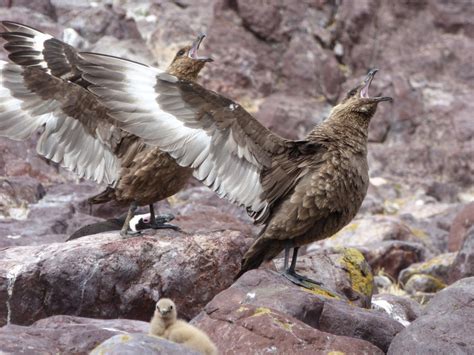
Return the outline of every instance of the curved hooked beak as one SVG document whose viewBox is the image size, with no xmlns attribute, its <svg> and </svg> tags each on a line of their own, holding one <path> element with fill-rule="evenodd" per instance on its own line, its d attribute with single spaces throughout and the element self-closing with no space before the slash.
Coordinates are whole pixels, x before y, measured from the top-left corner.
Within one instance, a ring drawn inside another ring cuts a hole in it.
<svg viewBox="0 0 474 355">
<path fill-rule="evenodd" d="M 363 82 L 360 91 L 360 97 L 362 98 L 369 99 L 376 102 L 387 101 L 393 101 L 392 97 L 380 96 L 374 97 L 370 97 L 368 91 L 372 81 L 375 75 L 378 71 L 378 69 L 373 69 L 371 70 L 370 70 Z"/>
<path fill-rule="evenodd" d="M 205 34 L 200 34 L 193 43 L 189 52 L 189 57 L 192 59 L 201 61 L 206 62 L 213 62 L 213 59 L 209 57 L 203 56 L 198 56 L 198 50 L 201 43 L 206 36 Z"/>
</svg>

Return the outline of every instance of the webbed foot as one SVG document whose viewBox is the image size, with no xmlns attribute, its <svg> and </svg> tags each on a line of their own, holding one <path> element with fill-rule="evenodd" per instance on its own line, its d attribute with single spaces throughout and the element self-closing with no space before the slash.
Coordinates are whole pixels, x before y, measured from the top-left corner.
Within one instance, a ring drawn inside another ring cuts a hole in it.
<svg viewBox="0 0 474 355">
<path fill-rule="evenodd" d="M 288 280 L 297 285 L 324 295 L 335 298 L 340 298 L 344 299 L 345 298 L 338 293 L 334 291 L 330 290 L 323 286 L 321 282 L 313 280 L 302 275 L 297 274 L 295 271 L 290 268 L 282 272 L 282 275 L 286 277 Z"/>
<path fill-rule="evenodd" d="M 172 221 L 175 217 L 171 214 L 164 214 L 162 215 L 154 216 L 154 218 L 148 219 L 142 220 L 144 219 L 140 219 L 136 226 L 137 230 L 150 229 L 172 229 L 176 231 L 180 231 L 181 229 L 177 226 L 172 224 L 166 223 Z"/>
</svg>

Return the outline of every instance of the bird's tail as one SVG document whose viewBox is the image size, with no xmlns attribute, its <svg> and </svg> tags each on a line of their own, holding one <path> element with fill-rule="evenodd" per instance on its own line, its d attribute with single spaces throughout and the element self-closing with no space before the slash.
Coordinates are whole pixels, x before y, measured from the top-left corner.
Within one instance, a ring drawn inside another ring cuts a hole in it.
<svg viewBox="0 0 474 355">
<path fill-rule="evenodd" d="M 94 196 L 89 198 L 88 201 L 91 204 L 100 204 L 113 200 L 115 197 L 115 189 L 111 187 L 107 187 L 104 191 Z"/>
<path fill-rule="evenodd" d="M 265 239 L 261 237 L 256 240 L 243 257 L 242 262 L 241 269 L 235 278 L 237 279 L 246 272 L 250 270 L 258 268 L 264 261 L 270 261 L 280 253 L 285 247 L 285 242 L 273 239 Z"/>
</svg>

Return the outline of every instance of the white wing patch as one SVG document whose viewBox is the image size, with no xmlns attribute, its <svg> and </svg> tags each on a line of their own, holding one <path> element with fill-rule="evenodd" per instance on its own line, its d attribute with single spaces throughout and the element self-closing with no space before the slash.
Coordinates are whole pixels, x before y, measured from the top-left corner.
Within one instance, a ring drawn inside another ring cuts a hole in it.
<svg viewBox="0 0 474 355">
<path fill-rule="evenodd" d="M 0 61 L 0 135 L 16 140 L 24 140 L 43 125 L 44 130 L 37 144 L 38 153 L 85 178 L 94 180 L 99 183 L 103 182 L 112 185 L 117 181 L 120 168 L 120 163 L 117 158 L 102 141 L 88 134 L 85 129 L 79 121 L 66 115 L 62 111 L 58 102 L 54 100 L 43 100 L 25 87 L 22 74 L 23 70 L 21 66 Z M 10 91 L 9 87 L 14 87 L 14 93 Z"/>
<path fill-rule="evenodd" d="M 9 32 L 20 32 L 23 34 L 16 35 L 11 33 L 10 36 L 17 36 L 20 41 L 25 43 L 19 44 L 15 44 L 16 51 L 23 48 L 25 52 L 22 56 L 24 58 L 29 58 L 38 62 L 39 63 L 35 65 L 45 69 L 46 72 L 51 73 L 47 63 L 43 55 L 44 46 L 44 42 L 50 39 L 55 38 L 50 35 L 36 30 L 27 26 L 24 26 L 20 24 L 8 22 L 3 22 L 3 27 Z M 31 53 L 32 50 L 39 52 L 40 53 Z"/>
<path fill-rule="evenodd" d="M 154 145 L 167 152 L 181 165 L 194 168 L 194 176 L 218 193 L 222 197 L 251 209 L 258 216 L 265 212 L 268 202 L 260 198 L 263 194 L 263 189 L 260 180 L 261 166 L 245 147 L 239 146 L 233 137 L 231 131 L 219 131 L 216 126 L 204 129 L 195 124 L 195 113 L 180 100 L 178 90 L 156 92 L 157 80 L 176 82 L 177 78 L 151 67 L 144 65 L 111 57 L 92 54 L 80 54 L 88 64 L 80 68 L 85 73 L 85 79 L 95 84 L 90 90 L 101 97 L 110 110 L 112 117 L 123 124 L 121 128 L 144 139 L 147 144 Z M 175 116 L 163 110 L 159 105 L 160 97 L 180 112 Z M 231 104 L 228 109 L 237 110 L 238 104 Z M 173 95 L 179 98 L 173 101 Z"/>
</svg>

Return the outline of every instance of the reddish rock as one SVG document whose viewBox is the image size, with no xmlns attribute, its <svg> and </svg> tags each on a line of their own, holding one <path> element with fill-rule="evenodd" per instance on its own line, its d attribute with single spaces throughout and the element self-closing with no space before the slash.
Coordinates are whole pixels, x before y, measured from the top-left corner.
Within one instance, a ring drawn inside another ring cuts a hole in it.
<svg viewBox="0 0 474 355">
<path fill-rule="evenodd" d="M 448 250 L 452 252 L 458 251 L 462 245 L 466 237 L 468 229 L 474 224 L 474 202 L 473 202 L 466 205 L 456 216 L 452 222 L 449 232 L 448 243 Z"/>
<path fill-rule="evenodd" d="M 283 137 L 291 139 L 303 139 L 311 130 L 317 124 L 321 123 L 329 114 L 331 107 L 325 102 L 302 96 L 292 96 L 288 94 L 279 94 L 268 95 L 262 103 L 256 116 L 263 124 L 271 130 L 279 134 Z"/>
<path fill-rule="evenodd" d="M 381 242 L 377 242 L 370 245 L 357 247 L 364 255 L 373 271 L 376 275 L 380 270 L 392 277 L 392 278 L 397 279 L 400 272 L 412 264 L 425 260 L 426 250 L 422 245 L 418 243 L 398 241 L 383 241 Z"/>
<path fill-rule="evenodd" d="M 225 354 L 245 354 L 250 348 L 254 354 L 263 354 L 271 352 L 282 353 L 315 354 L 322 353 L 341 352 L 347 354 L 384 354 L 381 350 L 368 342 L 358 339 L 341 336 L 337 336 L 317 330 L 296 319 L 281 312 L 273 309 L 251 305 L 241 305 L 231 302 L 224 308 L 206 307 L 204 311 L 193 320 L 193 324 L 206 332 L 216 344 L 219 349 L 225 349 Z"/>
<path fill-rule="evenodd" d="M 62 36 L 62 28 L 56 22 L 54 18 L 55 7 L 51 5 L 50 0 L 40 0 L 32 2 L 27 0 L 12 0 L 12 8 L 4 7 L 7 2 L 0 2 L 0 15 L 3 20 L 15 21 L 29 25 L 57 36 Z M 5 51 L 2 50 L 0 58 L 6 59 Z M 33 11 L 29 9 L 33 7 Z M 0 138 L 1 141 L 5 138 Z"/>
<path fill-rule="evenodd" d="M 0 239 L 0 247 L 28 245 L 36 245 L 64 241 L 70 233 L 84 223 L 86 224 L 96 222 L 98 218 L 85 214 L 77 212 L 76 208 L 83 200 L 92 195 L 96 188 L 86 184 L 82 185 L 69 183 L 56 185 L 49 187 L 45 191 L 35 178 L 23 178 L 16 177 L 7 179 L 17 181 L 14 186 L 15 200 L 4 199 L 5 207 L 9 212 L 8 218 L 0 221 L 0 235 L 7 237 Z M 27 204 L 28 199 L 31 203 Z"/>
<path fill-rule="evenodd" d="M 184 318 L 191 319 L 216 294 L 230 285 L 239 269 L 241 258 L 252 240 L 239 231 L 210 232 L 206 234 L 187 234 L 166 230 L 148 231 L 146 235 L 124 240 L 115 232 L 85 237 L 66 243 L 51 244 L 46 246 L 16 247 L 4 249 L 0 254 L 0 298 L 7 301 L 0 304 L 0 323 L 5 324 L 8 320 L 16 324 L 30 324 L 38 319 L 57 314 L 64 314 L 106 318 L 122 317 L 145 320 L 150 319 L 157 298 L 168 297 L 174 299 Z"/>
<path fill-rule="evenodd" d="M 57 16 L 55 7 L 50 0 L 36 0 L 32 2 L 28 0 L 12 0 L 3 2 L 1 6 L 8 6 L 9 1 L 13 7 L 25 7 L 37 13 L 40 13 L 49 17 L 54 20 L 57 20 Z"/>
<path fill-rule="evenodd" d="M 298 258 L 295 270 L 300 274 L 311 279 L 321 283 L 326 289 L 334 292 L 340 297 L 359 307 L 370 308 L 373 286 L 373 275 L 370 267 L 364 257 L 358 250 L 351 248 L 338 248 L 336 249 L 330 249 L 309 253 Z M 275 262 L 279 270 L 283 268 L 283 259 L 277 259 Z"/>
<path fill-rule="evenodd" d="M 216 296 L 193 321 L 197 325 L 210 331 L 219 325 L 223 326 L 224 320 L 231 321 L 236 320 L 228 317 L 239 317 L 239 309 L 250 307 L 256 309 L 278 311 L 287 315 L 287 317 L 295 318 L 321 331 L 341 335 L 367 340 L 382 349 L 387 349 L 392 339 L 403 327 L 399 323 L 380 313 L 360 308 L 329 296 L 327 292 L 318 288 L 311 290 L 296 286 L 281 275 L 273 271 L 260 269 L 248 272 L 229 288 Z M 219 344 L 225 344 L 233 338 L 223 340 L 213 339 Z M 233 329 L 230 325 L 229 332 Z M 215 324 L 211 326 L 208 322 Z"/>
<path fill-rule="evenodd" d="M 467 232 L 464 242 L 461 248 L 457 254 L 451 269 L 449 273 L 449 282 L 451 283 L 460 279 L 474 276 L 474 225 Z"/>
<path fill-rule="evenodd" d="M 27 176 L 19 176 L 15 177 L 10 177 L 0 180 L 0 194 L 2 195 L 0 207 L 6 206 L 5 200 L 13 200 L 18 205 L 25 203 L 36 203 L 42 198 L 43 198 L 46 192 L 44 186 L 35 179 Z"/>
<path fill-rule="evenodd" d="M 421 315 L 423 310 L 420 304 L 410 298 L 386 293 L 381 293 L 383 294 L 374 295 L 372 302 L 372 309 L 382 312 L 390 316 L 390 317 L 406 327 L 407 326 Z"/>
<path fill-rule="evenodd" d="M 349 247 L 370 246 L 375 243 L 386 241 L 399 241 L 419 243 L 430 245 L 431 242 L 425 233 L 420 233 L 411 229 L 410 226 L 400 220 L 400 218 L 392 216 L 373 215 L 375 216 L 365 216 L 355 219 L 339 232 L 330 238 L 314 243 L 308 248 L 309 250 L 321 248 L 342 247 Z"/>
<path fill-rule="evenodd" d="M 284 49 L 280 43 L 275 49 L 269 44 L 261 41 L 241 26 L 241 21 L 237 14 L 231 10 L 222 11 L 213 19 L 206 44 L 206 51 L 212 55 L 218 65 L 209 65 L 203 81 L 206 87 L 234 98 L 240 97 L 247 101 L 266 96 L 275 90 L 277 83 L 277 74 L 278 62 Z M 239 103 L 245 106 L 243 100 L 239 100 Z"/>
<path fill-rule="evenodd" d="M 444 253 L 436 256 L 423 262 L 415 263 L 411 265 L 400 273 L 398 280 L 401 284 L 406 284 L 410 278 L 414 275 L 428 275 L 438 280 L 438 283 L 444 284 L 448 282 L 449 277 L 449 273 L 452 267 L 454 260 L 456 256 L 455 253 Z"/>
<path fill-rule="evenodd" d="M 165 355 L 198 355 L 201 354 L 188 348 L 183 345 L 172 342 L 159 337 L 142 334 L 126 334 L 124 335 L 116 335 L 100 344 L 88 354 L 93 355 L 129 355 L 142 354 Z"/>
<path fill-rule="evenodd" d="M 54 353 L 69 354 L 87 354 L 102 342 L 116 335 L 133 337 L 132 333 L 147 333 L 150 325 L 146 322 L 123 319 L 107 320 L 68 316 L 54 316 L 37 321 L 30 326 L 8 325 L 0 328 L 0 352 L 4 353 L 25 354 L 50 354 Z M 175 348 L 182 351 L 186 351 L 176 344 Z M 160 344 L 166 341 L 160 340 L 156 340 Z M 172 345 L 169 349 L 173 350 Z"/>
<path fill-rule="evenodd" d="M 59 17 L 59 23 L 64 27 L 74 28 L 81 36 L 92 42 L 96 42 L 102 37 L 106 35 L 112 36 L 118 39 L 128 39 L 141 40 L 141 36 L 138 30 L 135 22 L 132 18 L 128 18 L 124 12 L 121 12 L 109 5 L 98 4 L 98 6 L 92 7 L 64 7 L 58 6 L 57 10 Z"/>
<path fill-rule="evenodd" d="M 277 37 L 279 35 L 277 31 L 282 21 L 281 9 L 281 5 L 276 2 L 264 2 L 260 7 L 255 7 L 254 2 L 250 0 L 238 0 L 237 4 L 239 16 L 243 19 L 243 25 L 259 37 L 265 39 L 282 39 Z"/>
<path fill-rule="evenodd" d="M 469 11 L 472 10 L 472 4 L 468 1 L 454 1 L 450 1 L 432 2 L 428 2 L 428 6 L 430 11 L 433 15 L 435 25 L 442 28 L 445 31 L 453 33 L 461 31 L 466 35 L 470 37 L 474 37 L 474 22 L 471 15 L 469 17 Z"/>
<path fill-rule="evenodd" d="M 163 208 L 159 207 L 159 211 L 173 214 L 176 217 L 173 223 L 178 225 L 188 233 L 204 233 L 212 231 L 239 230 L 248 235 L 256 235 L 262 226 L 254 224 L 244 209 L 237 206 L 224 199 L 219 198 L 218 195 L 205 186 L 200 185 L 195 187 L 184 190 L 175 195 L 169 199 L 170 204 L 160 203 Z"/>
<path fill-rule="evenodd" d="M 329 47 L 330 45 L 330 33 L 323 33 L 327 31 L 327 25 L 331 22 L 333 14 L 335 10 L 335 4 L 328 1 L 298 2 L 289 3 L 281 0 L 260 4 L 256 4 L 250 0 L 239 0 L 235 2 L 235 9 L 243 21 L 243 26 L 251 32 L 257 37 L 268 42 L 284 42 L 299 32 L 306 32 L 316 36 Z"/>
<path fill-rule="evenodd" d="M 412 324 L 402 331 L 393 339 L 388 352 L 389 355 L 404 354 L 408 353 L 419 354 L 430 354 L 434 353 L 445 354 L 469 354 L 474 352 L 474 339 L 472 336 L 472 329 L 474 329 L 474 278 L 471 277 L 460 280 L 452 285 L 437 293 L 425 308 L 422 315 L 415 320 Z"/>
<path fill-rule="evenodd" d="M 283 63 L 282 74 L 285 80 L 284 91 L 297 92 L 301 95 L 317 97 L 323 96 L 330 102 L 334 103 L 340 92 L 340 87 L 345 78 L 334 56 L 330 51 L 323 49 L 319 43 L 311 35 L 304 33 L 296 33 L 291 39 L 287 49 L 282 59 Z"/>
<path fill-rule="evenodd" d="M 61 170 L 62 176 L 59 173 L 57 166 L 53 163 L 48 163 L 36 153 L 36 139 L 34 136 L 31 140 L 23 141 L 14 141 L 0 136 L 0 151 L 2 151 L 2 156 L 0 160 L 4 164 L 0 164 L 0 174 L 10 177 L 22 177 L 29 176 L 37 180 L 43 184 L 48 184 L 62 182 L 67 180 L 68 174 Z"/>
</svg>

